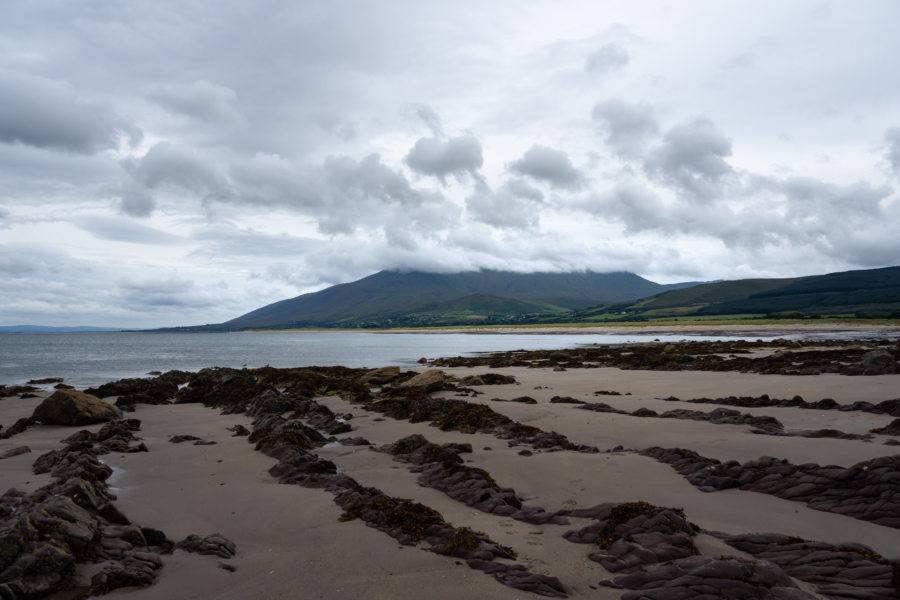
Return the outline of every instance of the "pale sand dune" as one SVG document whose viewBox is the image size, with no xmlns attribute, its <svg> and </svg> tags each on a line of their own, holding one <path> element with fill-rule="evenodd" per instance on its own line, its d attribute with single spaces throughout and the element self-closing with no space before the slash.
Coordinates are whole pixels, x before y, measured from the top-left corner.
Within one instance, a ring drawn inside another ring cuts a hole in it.
<svg viewBox="0 0 900 600">
<path fill-rule="evenodd" d="M 140 525 L 159 528 L 176 541 L 191 533 L 221 533 L 236 543 L 238 554 L 227 562 L 238 569 L 234 574 L 217 567 L 218 558 L 176 552 L 167 558 L 157 583 L 147 589 L 114 591 L 110 597 L 191 599 L 196 598 L 527 598 L 535 596 L 509 588 L 456 560 L 405 546 L 358 521 L 338 522 L 340 511 L 329 492 L 279 484 L 266 472 L 276 461 L 253 450 L 246 437 L 234 437 L 225 428 L 238 423 L 250 426 L 249 417 L 222 414 L 199 405 L 141 406 L 131 415 L 142 420 L 140 436 L 150 449 L 148 453 L 104 455 L 103 460 L 118 470 L 112 483 L 121 510 Z M 549 404 L 552 395 L 568 396 L 630 410 L 644 406 L 659 411 L 678 407 L 709 412 L 715 405 L 666 402 L 655 398 L 768 394 L 783 399 L 798 394 L 810 401 L 830 397 L 840 402 L 897 398 L 900 376 L 848 377 L 827 375 L 798 377 L 686 372 L 621 371 L 614 369 L 581 369 L 558 372 L 539 369 L 509 368 L 490 371 L 514 375 L 520 384 L 480 387 L 484 394 L 473 399 L 519 421 L 565 434 L 574 443 L 639 449 L 654 445 L 691 448 L 706 456 L 745 461 L 766 454 L 795 461 L 848 466 L 861 460 L 898 453 L 879 436 L 872 442 L 754 435 L 749 427 L 588 412 L 566 404 Z M 434 443 L 471 442 L 474 453 L 462 455 L 470 464 L 487 470 L 501 486 L 513 486 L 526 503 L 550 510 L 643 500 L 662 506 L 683 507 L 689 519 L 704 528 L 732 533 L 772 532 L 831 542 L 858 541 L 889 557 L 900 558 L 900 532 L 894 529 L 808 508 L 804 504 L 746 491 L 701 492 L 668 466 L 631 452 L 584 454 L 572 452 L 538 452 L 527 458 L 492 435 L 443 432 L 425 423 L 412 424 L 370 413 L 337 397 L 318 399 L 337 413 L 352 413 L 353 432 L 340 437 L 362 436 L 379 446 L 418 432 Z M 570 526 L 532 525 L 476 511 L 436 490 L 419 486 L 405 464 L 365 447 L 331 446 L 317 450 L 362 484 L 378 487 L 391 495 L 414 499 L 439 511 L 452 524 L 480 530 L 520 553 L 518 561 L 534 572 L 560 577 L 572 598 L 620 598 L 622 591 L 594 586 L 610 574 L 587 557 L 590 548 L 563 540 L 562 533 L 588 523 L 575 518 Z M 30 491 L 50 480 L 30 473 L 31 462 L 76 429 L 38 426 L 0 443 L 0 453 L 27 443 L 34 452 L 0 461 L 0 487 Z M 883 415 L 777 408 L 739 410 L 778 417 L 788 429 L 833 427 L 858 434 L 891 421 Z M 7 425 L 31 413 L 38 400 L 0 400 L 0 423 Z M 218 443 L 207 446 L 169 443 L 169 436 L 188 433 Z M 701 535 L 697 544 L 713 556 L 727 551 L 720 541 Z M 490 398 L 535 397 L 537 405 L 491 402 Z M 483 368 L 445 370 L 458 376 L 489 371 Z M 595 390 L 630 392 L 631 396 L 593 396 Z"/>
</svg>

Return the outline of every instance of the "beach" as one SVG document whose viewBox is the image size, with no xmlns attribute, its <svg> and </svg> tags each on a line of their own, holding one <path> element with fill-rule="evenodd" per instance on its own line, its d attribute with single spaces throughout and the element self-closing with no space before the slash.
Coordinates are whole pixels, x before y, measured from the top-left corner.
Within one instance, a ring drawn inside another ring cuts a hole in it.
<svg viewBox="0 0 900 600">
<path fill-rule="evenodd" d="M 791 570 L 771 554 L 755 556 L 734 539 L 745 534 L 777 534 L 782 546 L 864 544 L 874 572 L 900 558 L 900 530 L 874 508 L 818 510 L 800 493 L 756 491 L 683 474 L 686 465 L 646 453 L 651 448 L 691 450 L 705 460 L 746 464 L 765 456 L 786 460 L 787 464 L 867 468 L 897 454 L 897 436 L 870 432 L 890 425 L 896 416 L 865 409 L 839 410 L 859 402 L 870 406 L 899 397 L 900 373 L 850 375 L 833 372 L 806 375 L 707 370 L 619 368 L 567 354 L 545 352 L 514 359 L 529 366 L 492 365 L 456 366 L 433 364 L 367 377 L 367 370 L 335 370 L 312 376 L 261 369 L 244 372 L 270 394 L 240 397 L 254 416 L 221 399 L 229 377 L 181 384 L 177 404 L 135 403 L 125 417 L 141 420 L 132 445 L 143 443 L 148 451 L 110 451 L 96 457 L 113 470 L 106 482 L 118 509 L 133 523 L 159 530 L 176 543 L 191 534 L 225 536 L 237 550 L 226 558 L 179 550 L 163 555 L 152 586 L 115 588 L 107 596 L 117 598 L 524 598 L 553 595 L 575 598 L 620 598 L 636 589 L 616 578 L 682 560 L 686 570 L 699 560 Z M 339 504 L 349 491 L 366 488 L 383 492 L 381 498 L 408 499 L 434 510 L 457 534 L 461 527 L 483 535 L 473 553 L 451 551 L 439 533 L 416 536 L 381 523 L 358 502 Z M 3 459 L 0 486 L 31 494 L 54 481 L 51 473 L 33 474 L 32 463 L 78 429 L 99 432 L 101 423 L 81 428 L 36 424 L 0 443 L 0 453 L 27 445 L 29 452 Z M 590 510 L 605 503 L 686 523 L 684 531 L 653 534 L 691 538 L 688 551 L 667 537 L 665 551 L 621 550 L 628 544 L 652 546 L 637 528 L 628 535 L 605 529 L 614 539 L 606 549 L 589 528 L 610 518 Z M 829 583 L 793 575 L 773 584 L 772 597 L 836 597 L 836 585 L 871 598 L 887 597 L 871 576 L 855 580 L 844 571 Z M 53 389 L 47 389 L 30 398 L 9 397 L 0 401 L 0 422 L 6 427 L 31 414 Z M 275 442 L 293 421 L 320 432 L 325 440 L 289 450 Z M 438 464 L 404 440 L 417 435 L 450 453 Z M 490 408 L 479 413 L 483 421 L 449 418 L 459 401 Z M 397 412 L 408 401 L 423 403 L 432 412 L 421 420 Z M 488 499 L 471 500 L 464 488 L 485 480 L 489 473 Z M 892 474 L 882 494 L 882 502 L 900 502 L 900 485 Z M 621 551 L 616 560 L 640 560 L 618 571 L 594 555 Z M 78 565 L 78 579 L 84 584 L 107 563 Z M 784 348 L 753 347 L 748 356 L 772 356 Z M 747 398 L 768 406 L 740 407 L 722 400 Z M 873 348 L 853 341 L 854 361 Z M 411 386 L 410 371 L 433 379 Z M 856 364 L 843 356 L 832 361 L 845 369 Z M 889 356 L 898 349 L 892 341 L 881 348 Z M 172 437 L 187 435 L 197 439 L 175 444 Z M 498 548 L 513 549 L 515 558 L 502 556 Z M 795 356 L 816 346 L 789 348 Z M 253 435 L 236 435 L 238 424 Z M 671 344 L 657 352 L 676 354 Z M 795 587 L 798 595 L 777 595 Z M 182 390 L 198 390 L 192 399 Z"/>
</svg>

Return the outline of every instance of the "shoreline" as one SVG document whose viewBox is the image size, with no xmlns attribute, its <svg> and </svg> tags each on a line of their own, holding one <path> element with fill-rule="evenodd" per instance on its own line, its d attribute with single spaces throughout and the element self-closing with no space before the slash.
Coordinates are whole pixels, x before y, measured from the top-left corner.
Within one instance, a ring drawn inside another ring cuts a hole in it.
<svg viewBox="0 0 900 600">
<path fill-rule="evenodd" d="M 900 325 L 832 324 L 793 324 L 777 325 L 773 324 L 651 325 L 635 324 L 610 326 L 602 325 L 558 325 L 511 327 L 484 327 L 422 328 L 380 330 L 336 330 L 340 331 L 365 331 L 373 333 L 395 334 L 400 333 L 449 333 L 496 334 L 577 334 L 585 335 L 602 334 L 616 335 L 639 334 L 674 334 L 683 333 L 693 335 L 741 335 L 749 333 L 756 333 L 770 335 L 804 333 L 838 333 L 857 332 L 900 336 Z M 277 330 L 282 332 L 291 331 L 313 331 L 311 330 Z"/>
</svg>

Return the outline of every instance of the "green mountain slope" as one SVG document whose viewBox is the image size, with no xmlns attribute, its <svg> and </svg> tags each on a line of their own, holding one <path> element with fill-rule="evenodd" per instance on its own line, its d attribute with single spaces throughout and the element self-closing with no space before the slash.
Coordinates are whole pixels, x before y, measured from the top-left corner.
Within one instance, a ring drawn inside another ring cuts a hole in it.
<svg viewBox="0 0 900 600">
<path fill-rule="evenodd" d="M 607 320 L 616 315 L 649 318 L 713 315 L 759 315 L 797 312 L 809 315 L 844 314 L 890 314 L 900 311 L 900 267 L 888 267 L 879 269 L 859 270 L 787 279 L 749 279 L 702 284 L 686 289 L 668 291 L 636 302 L 607 305 L 576 312 L 572 319 L 582 321 Z"/>
<path fill-rule="evenodd" d="M 386 325 L 389 318 L 394 325 L 401 316 L 434 310 L 434 306 L 472 296 L 468 310 L 478 314 L 496 314 L 489 305 L 498 300 L 487 300 L 485 296 L 499 297 L 506 306 L 499 314 L 508 314 L 509 307 L 513 307 L 513 314 L 530 314 L 532 308 L 508 302 L 530 303 L 545 306 L 541 312 L 550 314 L 565 310 L 575 310 L 598 304 L 629 301 L 660 292 L 667 287 L 626 272 L 610 273 L 577 272 L 571 273 L 519 273 L 484 270 L 451 274 L 413 272 L 383 271 L 354 282 L 333 286 L 321 291 L 270 304 L 222 324 L 221 329 L 239 329 L 277 327 Z"/>
</svg>

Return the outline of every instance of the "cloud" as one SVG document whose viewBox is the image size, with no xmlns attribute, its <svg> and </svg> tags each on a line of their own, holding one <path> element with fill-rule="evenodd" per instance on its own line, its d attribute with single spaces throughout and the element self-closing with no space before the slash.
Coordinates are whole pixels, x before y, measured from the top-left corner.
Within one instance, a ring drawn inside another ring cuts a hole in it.
<svg viewBox="0 0 900 600">
<path fill-rule="evenodd" d="M 123 121 L 116 116 L 109 106 L 83 98 L 72 86 L 62 81 L 0 70 L 0 95 L 3 99 L 3 106 L 0 112 L 0 141 L 85 154 L 118 147 L 120 138 L 126 138 L 133 144 L 140 141 L 142 134 L 138 128 Z"/>
<path fill-rule="evenodd" d="M 673 188 L 680 193 L 691 199 L 702 202 L 709 202 L 720 196 L 726 178 L 734 172 L 732 168 L 725 159 L 731 155 L 731 141 L 708 118 L 700 117 L 671 127 L 665 134 L 662 143 L 650 151 L 645 159 L 644 166 L 649 175 L 657 181 Z"/>
<path fill-rule="evenodd" d="M 469 215 L 478 221 L 495 227 L 515 229 L 531 229 L 537 226 L 541 209 L 540 204 L 543 199 L 543 194 L 537 189 L 518 179 L 511 179 L 495 192 L 486 186 L 477 186 L 476 190 L 466 199 L 466 209 Z"/>
<path fill-rule="evenodd" d="M 630 58 L 629 54 L 625 48 L 615 43 L 606 43 L 589 56 L 585 64 L 585 69 L 588 71 L 604 73 L 621 69 L 625 67 L 629 62 Z"/>
<path fill-rule="evenodd" d="M 887 148 L 885 155 L 894 173 L 900 176 L 900 127 L 890 127 L 885 131 L 884 138 Z"/>
<path fill-rule="evenodd" d="M 447 175 L 454 175 L 458 177 L 468 174 L 475 178 L 484 161 L 480 142 L 474 136 L 464 135 L 443 141 L 433 137 L 426 137 L 420 138 L 406 156 L 405 162 L 416 173 L 433 176 L 444 182 Z"/>
<path fill-rule="evenodd" d="M 567 189 L 580 189 L 586 184 L 584 175 L 574 167 L 566 152 L 535 144 L 519 159 L 509 164 L 508 168 L 511 172 L 549 183 L 555 187 Z"/>
<path fill-rule="evenodd" d="M 173 188 L 181 192 L 187 191 L 207 202 L 214 200 L 227 200 L 231 193 L 230 184 L 222 174 L 208 164 L 207 160 L 198 153 L 178 147 L 167 141 L 156 143 L 143 157 L 123 160 L 120 165 L 130 177 L 121 184 L 118 194 L 120 212 L 132 216 L 148 216 L 153 212 L 157 203 L 153 192 Z"/>
<path fill-rule="evenodd" d="M 173 234 L 126 219 L 93 215 L 89 217 L 83 217 L 72 220 L 72 224 L 99 239 L 111 241 L 126 242 L 136 244 L 149 244 L 153 245 L 177 243 L 185 240 Z"/>
<path fill-rule="evenodd" d="M 599 102 L 595 105 L 592 115 L 594 119 L 601 122 L 606 130 L 605 142 L 619 155 L 627 157 L 633 157 L 638 155 L 649 141 L 657 136 L 659 132 L 659 126 L 653 108 L 646 105 L 629 103 L 618 99 L 611 99 Z"/>
<path fill-rule="evenodd" d="M 214 123 L 237 121 L 244 119 L 239 110 L 237 95 L 231 88 L 204 80 L 200 80 L 185 84 L 165 84 L 157 86 L 148 94 L 150 98 L 171 112 L 193 119 Z"/>
<path fill-rule="evenodd" d="M 196 289 L 194 281 L 180 278 L 176 276 L 171 276 L 166 278 L 122 279 L 117 284 L 117 292 L 121 299 L 133 310 L 167 311 L 175 308 L 194 310 L 214 306 L 218 303 L 214 294 L 209 291 Z"/>
<path fill-rule="evenodd" d="M 413 104 L 405 107 L 405 113 L 421 121 L 429 130 L 434 138 L 444 138 L 444 132 L 441 119 L 437 112 L 430 107 L 422 104 Z"/>
</svg>

